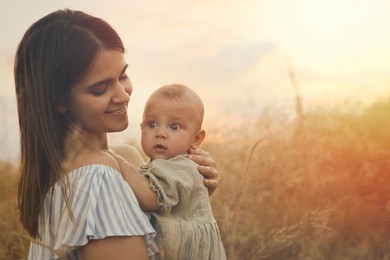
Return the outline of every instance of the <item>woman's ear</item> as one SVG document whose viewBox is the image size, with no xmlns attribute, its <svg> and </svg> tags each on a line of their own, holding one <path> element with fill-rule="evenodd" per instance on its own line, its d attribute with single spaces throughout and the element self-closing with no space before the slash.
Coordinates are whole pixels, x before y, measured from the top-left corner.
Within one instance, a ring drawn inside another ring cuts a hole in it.
<svg viewBox="0 0 390 260">
<path fill-rule="evenodd" d="M 194 139 L 192 143 L 192 148 L 194 149 L 198 148 L 204 139 L 206 135 L 206 134 L 205 130 L 201 129 L 194 138 Z"/>
</svg>

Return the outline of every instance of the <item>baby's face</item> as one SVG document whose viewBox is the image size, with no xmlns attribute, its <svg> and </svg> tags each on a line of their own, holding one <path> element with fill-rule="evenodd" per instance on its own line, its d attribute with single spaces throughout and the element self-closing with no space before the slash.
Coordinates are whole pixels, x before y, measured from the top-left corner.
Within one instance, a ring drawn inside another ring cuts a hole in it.
<svg viewBox="0 0 390 260">
<path fill-rule="evenodd" d="M 156 159 L 168 159 L 177 155 L 186 153 L 193 144 L 196 135 L 200 128 L 195 117 L 196 109 L 191 104 L 178 100 L 172 100 L 164 98 L 154 98 L 149 101 L 145 109 L 143 120 L 141 124 L 141 141 L 142 147 L 146 155 L 153 160 Z"/>
</svg>

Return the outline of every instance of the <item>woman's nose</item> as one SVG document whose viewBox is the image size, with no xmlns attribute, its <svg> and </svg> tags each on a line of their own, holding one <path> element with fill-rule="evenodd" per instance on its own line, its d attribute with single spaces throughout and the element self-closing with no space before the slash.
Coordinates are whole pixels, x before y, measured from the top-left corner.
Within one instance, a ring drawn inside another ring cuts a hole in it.
<svg viewBox="0 0 390 260">
<path fill-rule="evenodd" d="M 115 83 L 114 90 L 114 95 L 112 99 L 114 103 L 126 103 L 130 100 L 130 96 L 132 92 L 132 88 L 133 90 L 131 83 L 123 84 L 119 81 Z"/>
</svg>

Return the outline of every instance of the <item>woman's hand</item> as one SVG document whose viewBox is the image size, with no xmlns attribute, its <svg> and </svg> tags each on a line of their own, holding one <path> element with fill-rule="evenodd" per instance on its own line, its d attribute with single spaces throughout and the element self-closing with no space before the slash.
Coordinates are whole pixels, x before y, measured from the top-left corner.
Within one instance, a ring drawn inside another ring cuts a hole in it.
<svg viewBox="0 0 390 260">
<path fill-rule="evenodd" d="M 190 149 L 189 151 L 188 158 L 199 164 L 198 168 L 200 173 L 204 176 L 204 184 L 207 188 L 209 192 L 210 196 L 216 189 L 218 185 L 218 180 L 219 174 L 216 168 L 216 164 L 215 160 L 211 157 L 209 153 L 205 151 L 198 148 L 196 149 Z"/>
</svg>

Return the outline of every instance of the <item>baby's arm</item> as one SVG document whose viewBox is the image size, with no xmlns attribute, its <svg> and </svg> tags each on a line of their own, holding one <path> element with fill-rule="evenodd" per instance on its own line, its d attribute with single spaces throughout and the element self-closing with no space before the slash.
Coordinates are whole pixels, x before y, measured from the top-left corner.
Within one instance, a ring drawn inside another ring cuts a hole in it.
<svg viewBox="0 0 390 260">
<path fill-rule="evenodd" d="M 149 179 L 144 176 L 139 174 L 133 166 L 125 159 L 121 156 L 112 151 L 108 152 L 114 157 L 120 167 L 120 171 L 125 181 L 129 184 L 133 191 L 139 203 L 142 210 L 147 211 L 155 211 L 161 208 L 157 205 L 157 193 L 151 188 L 149 183 Z"/>
<path fill-rule="evenodd" d="M 136 196 L 142 210 L 147 211 L 155 211 L 161 208 L 157 205 L 157 193 L 151 188 L 149 183 L 149 179 L 142 175 L 138 173 L 132 165 L 126 161 L 121 161 L 123 162 L 119 162 L 119 167 L 120 165 L 122 175 L 125 180 L 130 186 L 134 192 Z"/>
</svg>

